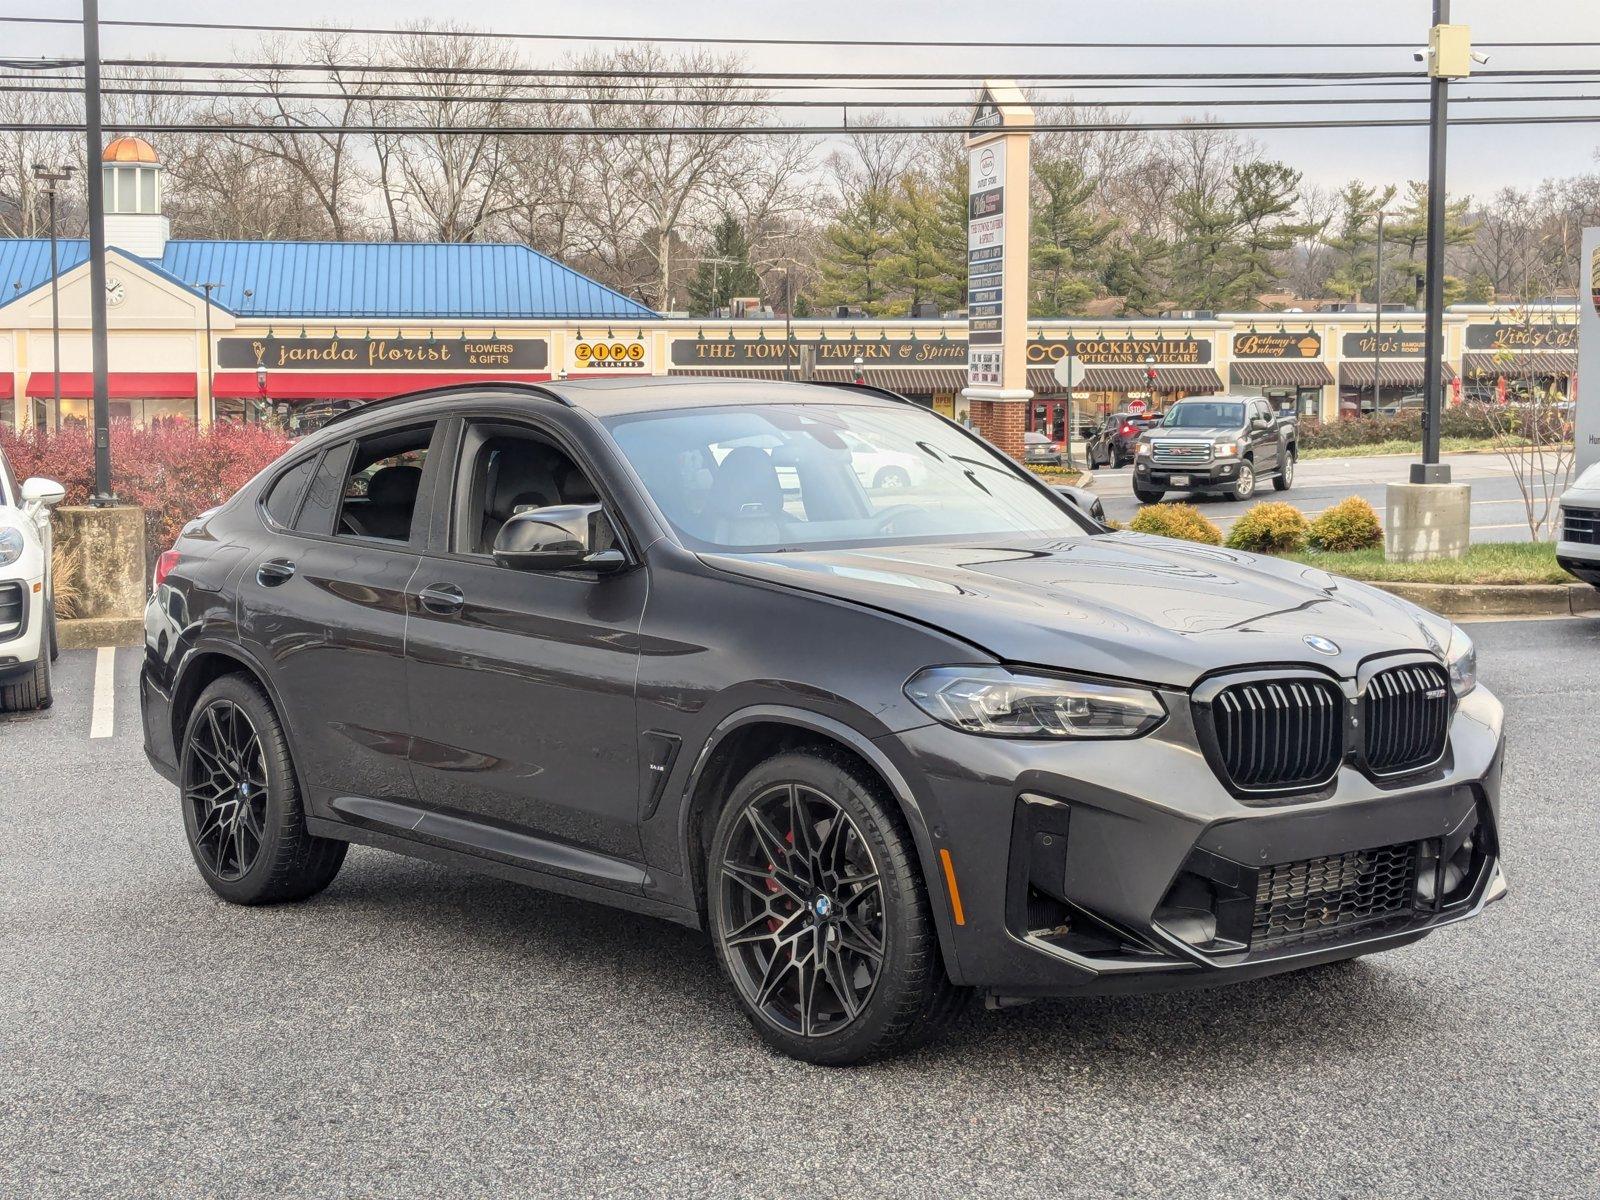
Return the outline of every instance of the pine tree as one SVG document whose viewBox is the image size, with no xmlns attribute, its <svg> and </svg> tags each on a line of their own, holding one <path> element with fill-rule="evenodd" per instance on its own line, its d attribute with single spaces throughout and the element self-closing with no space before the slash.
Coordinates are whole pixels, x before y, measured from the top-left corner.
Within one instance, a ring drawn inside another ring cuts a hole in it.
<svg viewBox="0 0 1600 1200">
<path fill-rule="evenodd" d="M 896 195 L 889 186 L 867 186 L 847 201 L 823 236 L 818 295 L 823 306 L 847 305 L 860 306 L 867 315 L 889 315 L 894 304 L 887 272 L 887 262 L 896 251 L 896 232 L 893 219 Z"/>
<path fill-rule="evenodd" d="M 1034 165 L 1034 184 L 1038 198 L 1033 207 L 1030 254 L 1033 294 L 1029 315 L 1047 317 L 1070 316 L 1095 294 L 1096 256 L 1117 225 L 1117 221 L 1096 219 L 1086 207 L 1097 188 L 1075 161 L 1064 159 L 1043 159 Z"/>
<path fill-rule="evenodd" d="M 729 307 L 732 297 L 756 296 L 760 294 L 760 280 L 750 261 L 750 241 L 742 225 L 732 213 L 725 213 L 713 228 L 710 248 L 704 259 L 712 260 L 699 263 L 689 283 L 689 300 L 692 311 L 704 314 Z"/>
<path fill-rule="evenodd" d="M 1392 185 L 1380 191 L 1353 179 L 1340 193 L 1341 211 L 1335 221 L 1334 234 L 1325 241 L 1337 257 L 1337 264 L 1326 284 L 1329 292 L 1358 304 L 1364 295 L 1375 295 L 1376 279 L 1376 215 L 1392 201 L 1396 190 Z"/>
<path fill-rule="evenodd" d="M 1121 315 L 1152 315 L 1166 306 L 1167 295 L 1162 280 L 1172 255 L 1171 247 L 1154 237 L 1134 235 L 1125 243 L 1115 243 L 1108 249 L 1100 276 L 1102 285 L 1108 294 L 1122 298 Z"/>
<path fill-rule="evenodd" d="M 1223 303 L 1228 307 L 1254 308 L 1261 293 L 1274 289 L 1278 276 L 1278 258 L 1315 228 L 1293 218 L 1298 203 L 1301 173 L 1280 162 L 1252 162 L 1233 168 L 1231 196 L 1237 228 L 1232 253 L 1231 271 Z"/>
<path fill-rule="evenodd" d="M 1410 276 L 1414 281 L 1412 300 L 1417 308 L 1423 307 L 1426 284 L 1426 248 L 1428 233 L 1428 185 L 1422 181 L 1409 181 L 1405 201 L 1395 220 L 1385 223 L 1385 242 L 1400 249 L 1394 265 L 1401 279 Z M 1445 206 L 1444 239 L 1446 247 L 1470 243 L 1476 238 L 1476 226 L 1468 220 L 1469 196 L 1452 202 L 1447 197 Z M 1445 282 L 1447 297 L 1453 288 L 1459 291 L 1462 285 L 1447 278 Z M 1386 275 L 1389 260 L 1386 254 Z"/>
<path fill-rule="evenodd" d="M 951 188 L 949 180 L 936 180 L 910 172 L 902 177 L 892 210 L 893 232 L 891 251 L 883 261 L 882 277 L 886 287 L 896 293 L 902 311 L 923 301 L 934 301 L 943 310 L 957 306 L 965 294 L 965 226 L 966 208 L 964 180 L 957 209 L 950 204 Z"/>
</svg>

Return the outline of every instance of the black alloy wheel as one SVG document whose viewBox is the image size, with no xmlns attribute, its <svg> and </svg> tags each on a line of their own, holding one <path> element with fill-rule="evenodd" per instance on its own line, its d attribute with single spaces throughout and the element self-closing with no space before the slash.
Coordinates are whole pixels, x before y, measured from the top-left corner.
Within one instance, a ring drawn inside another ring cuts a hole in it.
<svg viewBox="0 0 1600 1200">
<path fill-rule="evenodd" d="M 180 748 L 180 799 L 186 835 L 202 878 L 216 894 L 234 903 L 249 905 L 301 900 L 323 890 L 338 873 L 348 848 L 345 842 L 311 835 L 307 826 L 302 798 L 283 728 L 267 695 L 253 679 L 238 673 L 219 677 L 202 692 L 189 714 Z"/>
<path fill-rule="evenodd" d="M 235 881 L 245 875 L 255 863 L 265 839 L 269 790 L 262 742 L 248 715 L 233 701 L 218 697 L 204 708 L 192 732 L 185 761 L 183 800 L 193 814 L 195 851 L 204 866 L 221 881 Z"/>
<path fill-rule="evenodd" d="M 961 1013 L 971 991 L 952 984 L 944 968 L 928 890 L 909 830 L 894 798 L 857 759 L 830 747 L 816 747 L 783 753 L 753 767 L 733 789 L 712 833 L 707 855 L 707 917 L 717 956 L 756 1032 L 772 1047 L 799 1059 L 825 1065 L 846 1065 L 918 1044 Z"/>
<path fill-rule="evenodd" d="M 848 1026 L 869 1002 L 883 965 L 885 934 L 882 878 L 870 849 L 851 817 L 832 799 L 814 788 L 792 782 L 777 785 L 750 800 L 741 811 L 741 822 L 724 850 L 719 877 L 722 941 L 736 983 L 747 1003 L 778 1028 L 805 1038 L 825 1037 Z"/>
</svg>

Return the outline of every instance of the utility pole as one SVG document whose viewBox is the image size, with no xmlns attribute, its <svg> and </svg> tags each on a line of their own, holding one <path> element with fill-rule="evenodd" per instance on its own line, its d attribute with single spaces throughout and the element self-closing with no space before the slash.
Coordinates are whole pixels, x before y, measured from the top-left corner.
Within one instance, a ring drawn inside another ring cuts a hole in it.
<svg viewBox="0 0 1600 1200">
<path fill-rule="evenodd" d="M 211 317 L 212 292 L 223 285 L 219 282 L 207 281 L 195 285 L 204 290 L 206 304 L 205 309 L 205 331 L 206 335 L 205 350 L 206 376 L 205 399 L 207 406 L 213 410 L 206 415 L 208 427 L 215 419 L 213 391 L 215 374 L 213 359 L 213 347 Z M 199 427 L 199 399 L 196 403 L 196 426 Z"/>
<path fill-rule="evenodd" d="M 1376 280 L 1374 333 L 1375 337 L 1374 366 L 1374 417 L 1380 416 L 1381 404 L 1382 317 L 1383 293 L 1383 261 L 1385 212 L 1380 208 L 1377 214 L 1377 239 L 1375 272 Z"/>
<path fill-rule="evenodd" d="M 88 214 L 90 253 L 94 446 L 95 450 L 95 489 L 90 503 L 95 507 L 108 507 L 116 502 L 111 490 L 109 424 L 107 308 L 103 152 L 98 11 L 98 0 L 83 0 L 84 75 Z"/>
<path fill-rule="evenodd" d="M 53 171 L 42 164 L 35 163 L 32 168 L 33 176 L 45 185 L 45 193 L 48 199 L 48 212 L 51 262 L 52 356 L 53 397 L 54 403 L 53 429 L 59 433 L 61 417 L 61 373 L 58 242 L 57 217 L 57 198 L 59 185 L 69 181 L 75 169 L 72 165 L 63 165 Z"/>
</svg>

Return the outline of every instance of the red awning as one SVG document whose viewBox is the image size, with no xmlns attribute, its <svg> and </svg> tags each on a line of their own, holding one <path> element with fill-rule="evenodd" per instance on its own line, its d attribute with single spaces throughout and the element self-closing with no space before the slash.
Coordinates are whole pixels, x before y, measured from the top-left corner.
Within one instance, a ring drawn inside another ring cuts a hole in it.
<svg viewBox="0 0 1600 1200">
<path fill-rule="evenodd" d="M 110 372 L 108 376 L 108 397 L 115 399 L 194 399 L 197 395 L 197 375 L 191 372 Z M 93 375 L 87 372 L 62 372 L 60 393 L 64 398 L 89 399 L 93 397 Z M 54 393 L 53 373 L 36 371 L 29 374 L 27 395 L 36 398 L 51 398 Z"/>
<path fill-rule="evenodd" d="M 268 371 L 265 395 L 270 400 L 310 400 L 333 399 L 376 400 L 432 388 L 462 384 L 506 382 L 529 383 L 550 381 L 550 373 L 499 374 L 430 372 L 395 373 Z M 254 399 L 263 395 L 254 372 L 219 372 L 215 378 L 212 395 L 222 399 Z"/>
</svg>

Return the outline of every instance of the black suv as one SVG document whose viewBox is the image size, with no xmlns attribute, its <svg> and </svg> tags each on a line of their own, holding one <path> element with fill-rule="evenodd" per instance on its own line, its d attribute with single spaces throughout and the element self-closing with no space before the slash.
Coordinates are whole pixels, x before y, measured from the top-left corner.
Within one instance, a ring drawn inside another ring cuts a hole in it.
<svg viewBox="0 0 1600 1200">
<path fill-rule="evenodd" d="M 1142 434 L 1146 431 L 1159 425 L 1162 419 L 1160 414 L 1119 412 L 1106 415 L 1100 429 L 1087 440 L 1086 455 L 1091 469 L 1102 466 L 1119 468 L 1134 460 L 1136 447 Z"/>
<path fill-rule="evenodd" d="M 1260 480 L 1271 477 L 1275 490 L 1287 490 L 1292 486 L 1298 453 L 1297 425 L 1293 417 L 1276 415 L 1268 401 L 1259 397 L 1213 396 L 1185 399 L 1170 407 L 1161 422 L 1143 435 L 1137 447 L 1133 488 L 1135 497 L 1143 503 L 1158 503 L 1168 490 L 1220 493 L 1240 502 L 1253 498 Z"/>
<path fill-rule="evenodd" d="M 1471 642 L 1447 622 L 1394 597 L 1290 563 L 1106 529 L 955 423 L 875 389 L 722 380 L 616 380 L 451 389 L 385 402 L 331 421 L 220 507 L 193 521 L 159 562 L 140 686 L 146 747 L 153 766 L 176 785 L 192 854 L 208 886 L 241 905 L 301 900 L 331 883 L 352 841 L 489 873 L 707 929 L 734 992 L 761 1037 L 817 1063 L 849 1063 L 925 1036 L 978 992 L 998 999 L 1180 987 L 1256 977 L 1401 945 L 1476 913 L 1503 891 L 1496 842 L 1502 707 L 1476 680 Z M 851 458 L 863 445 L 917 457 L 918 481 L 892 492 L 865 488 Z"/>
</svg>

